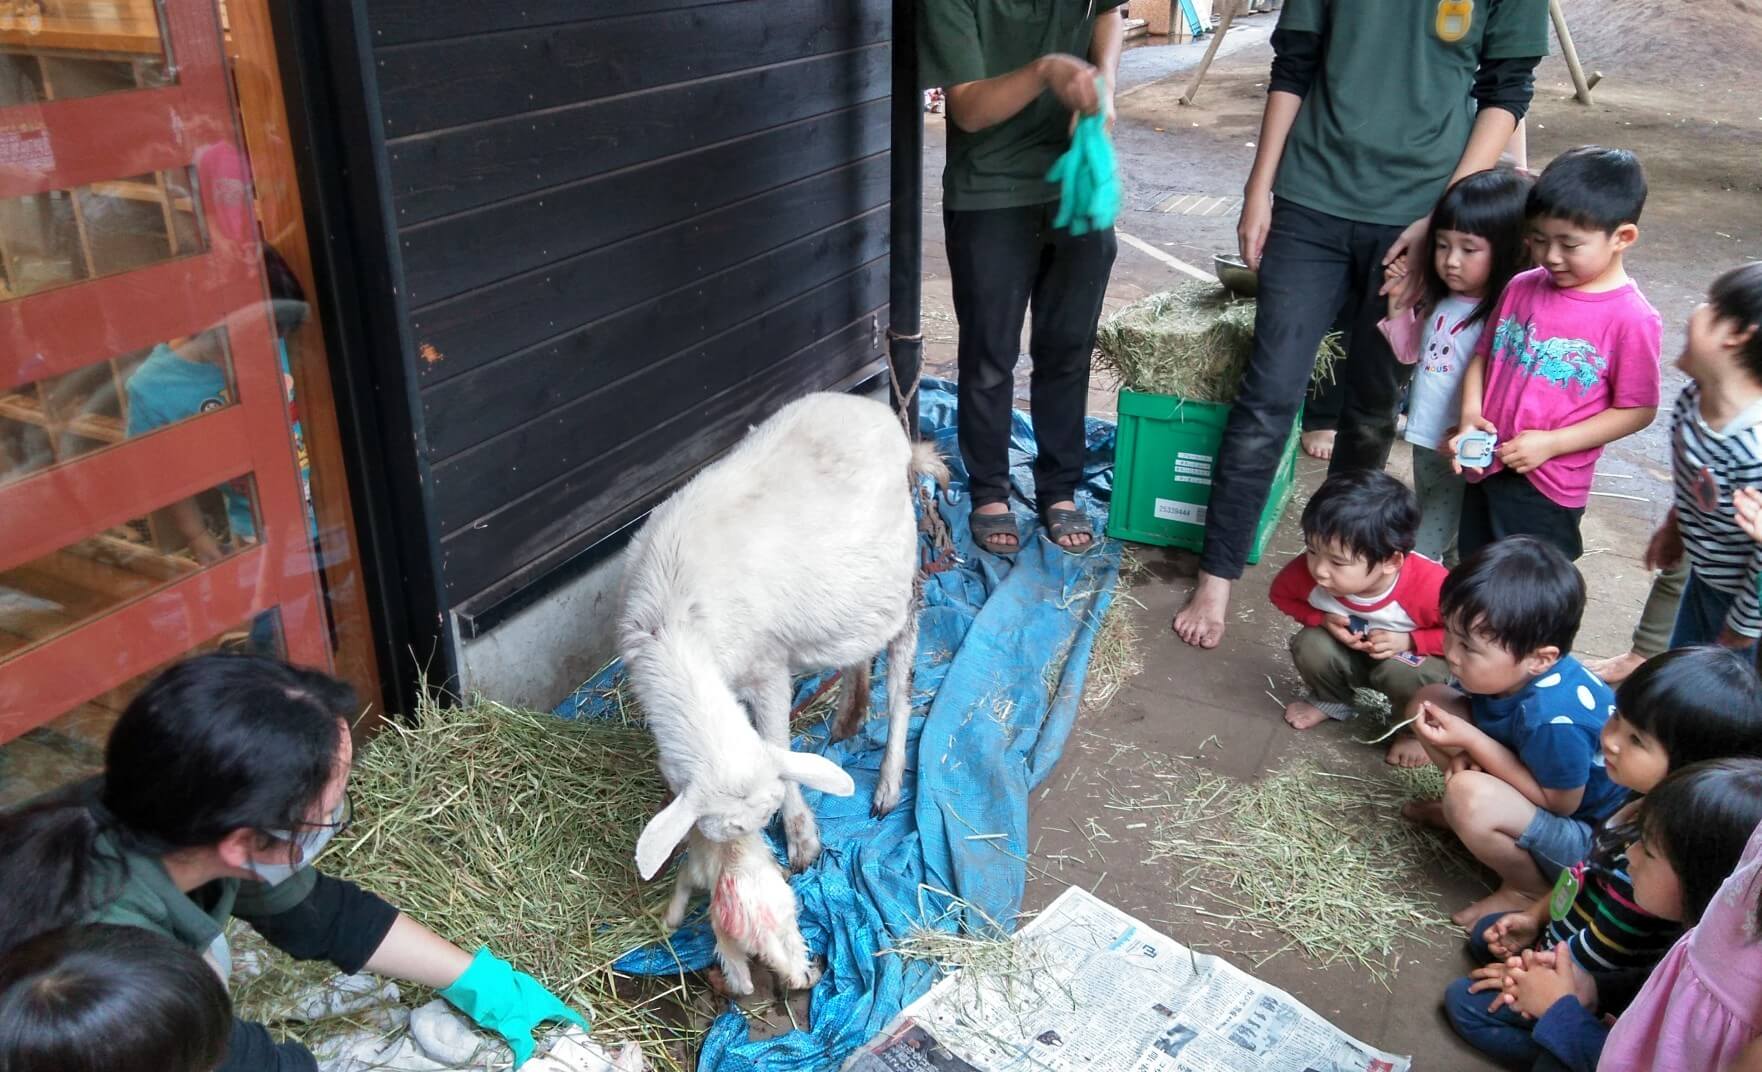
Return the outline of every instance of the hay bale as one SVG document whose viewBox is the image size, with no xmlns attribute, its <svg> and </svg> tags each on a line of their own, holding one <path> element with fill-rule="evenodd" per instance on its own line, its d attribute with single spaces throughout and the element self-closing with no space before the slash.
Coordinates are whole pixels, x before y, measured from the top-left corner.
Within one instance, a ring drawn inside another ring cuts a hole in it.
<svg viewBox="0 0 1762 1072">
<path fill-rule="evenodd" d="M 1097 365 L 1115 376 L 1121 387 L 1135 391 L 1171 395 L 1195 401 L 1224 403 L 1233 402 L 1252 351 L 1256 301 L 1238 298 L 1219 284 L 1194 280 L 1132 303 L 1109 318 L 1099 329 L 1097 340 L 1100 356 Z M 1334 363 L 1342 356 L 1338 335 L 1329 335 L 1318 352 L 1312 384 L 1332 383 Z"/>
<path fill-rule="evenodd" d="M 644 889 L 631 860 L 636 836 L 665 799 L 651 736 L 634 721 L 638 713 L 619 698 L 626 722 L 568 721 L 478 699 L 454 708 L 424 702 L 414 723 L 391 722 L 358 756 L 350 787 L 356 812 L 351 830 L 320 861 L 326 873 L 356 882 L 468 950 L 483 943 L 578 1007 L 592 1007 L 594 1036 L 602 1040 L 637 1040 L 655 1067 L 682 1069 L 715 1010 L 711 1005 L 682 1016 L 683 1007 L 704 995 L 686 992 L 682 980 L 634 981 L 610 967 L 625 950 L 666 935 L 658 911 L 669 890 L 660 882 Z M 312 985 L 327 986 L 335 971 L 271 953 L 260 958 L 264 970 L 238 985 L 234 997 L 241 1015 L 268 1023 L 281 1034 L 311 1044 L 328 1033 L 362 1025 L 348 1021 L 307 1025 L 289 1010 L 292 997 Z M 421 987 L 405 986 L 399 1001 L 416 1009 L 435 996 Z"/>
</svg>

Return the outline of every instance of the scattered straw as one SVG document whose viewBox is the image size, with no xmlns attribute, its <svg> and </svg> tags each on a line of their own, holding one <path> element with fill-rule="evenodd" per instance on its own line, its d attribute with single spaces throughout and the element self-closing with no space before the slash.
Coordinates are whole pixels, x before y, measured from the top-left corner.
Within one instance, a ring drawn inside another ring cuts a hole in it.
<svg viewBox="0 0 1762 1072">
<path fill-rule="evenodd" d="M 1282 949 L 1297 948 L 1321 964 L 1349 961 L 1386 985 L 1396 969 L 1398 948 L 1405 939 L 1431 944 L 1454 933 L 1443 907 L 1424 894 L 1428 876 L 1443 868 L 1466 868 L 1461 852 L 1442 837 L 1402 820 L 1398 808 L 1414 794 L 1412 775 L 1391 768 L 1385 777 L 1365 777 L 1321 770 L 1312 760 L 1302 759 L 1249 784 L 1183 767 L 1178 783 L 1166 787 L 1148 860 L 1177 860 L 1190 866 L 1183 884 L 1219 902 L 1207 915 L 1244 931 L 1276 930 L 1289 940 Z"/>
<path fill-rule="evenodd" d="M 650 735 L 630 722 L 568 721 L 480 700 L 451 709 L 424 702 L 414 724 L 391 722 L 357 757 L 351 788 L 356 812 L 353 827 L 322 859 L 324 871 L 360 884 L 468 950 L 483 943 L 572 1003 L 591 1007 L 596 1037 L 641 1042 L 651 1065 L 684 1069 L 712 1009 L 684 1011 L 691 999 L 681 979 L 635 980 L 612 971 L 613 960 L 640 943 L 665 937 L 656 909 L 665 889 L 643 889 L 631 861 L 635 836 L 665 799 Z M 233 996 L 243 1016 L 264 1020 L 310 1043 L 315 1026 L 287 1024 L 290 998 L 329 973 L 273 953 L 265 956 L 266 971 L 240 985 Z M 433 996 L 414 986 L 403 988 L 403 1002 L 415 1008 Z M 636 713 L 628 703 L 618 704 L 628 718 Z"/>
<path fill-rule="evenodd" d="M 1178 396 L 1192 401 L 1233 402 L 1252 350 L 1255 307 L 1253 299 L 1237 299 L 1219 284 L 1194 280 L 1130 304 L 1109 318 L 1101 327 L 1097 340 L 1100 355 L 1096 366 L 1118 378 L 1121 386 L 1130 390 Z M 1337 337 L 1329 336 L 1318 353 L 1313 382 L 1332 382 L 1334 362 L 1342 355 Z"/>
<path fill-rule="evenodd" d="M 1089 710 L 1098 710 L 1108 705 L 1124 684 L 1143 670 L 1140 627 L 1132 612 L 1145 606 L 1131 592 L 1146 569 L 1140 560 L 1128 549 L 1122 555 L 1119 578 L 1112 601 L 1097 626 L 1086 677 L 1083 704 Z"/>
</svg>

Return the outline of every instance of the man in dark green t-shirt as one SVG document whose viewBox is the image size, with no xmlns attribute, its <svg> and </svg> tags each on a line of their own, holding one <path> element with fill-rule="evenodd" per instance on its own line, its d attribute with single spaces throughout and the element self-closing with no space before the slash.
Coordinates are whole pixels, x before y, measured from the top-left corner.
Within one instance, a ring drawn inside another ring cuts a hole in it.
<svg viewBox="0 0 1762 1072">
<path fill-rule="evenodd" d="M 1010 511 L 1009 440 L 1014 378 L 1024 317 L 1033 308 L 1029 350 L 1033 361 L 1030 402 L 1038 447 L 1035 474 L 1037 508 L 1050 537 L 1068 550 L 1085 550 L 1093 541 L 1092 526 L 1072 500 L 1084 461 L 1084 419 L 1093 342 L 1116 246 L 1112 229 L 1076 236 L 1052 228 L 1060 192 L 1043 177 L 1069 144 L 1074 114 L 1113 110 L 1096 85 L 1097 74 L 1114 86 L 1123 32 L 1119 0 L 924 0 L 918 36 L 925 86 L 946 88 L 948 127 L 947 161 L 943 177 L 945 237 L 959 334 L 959 441 L 971 484 L 974 540 L 993 553 L 1014 554 L 1022 544 Z"/>
<path fill-rule="evenodd" d="M 1547 0 L 1287 0 L 1272 39 L 1275 54 L 1265 112 L 1238 230 L 1241 254 L 1260 273 L 1254 351 L 1227 425 L 1213 479 L 1198 586 L 1172 626 L 1189 645 L 1214 648 L 1222 638 L 1232 584 L 1239 576 L 1284 443 L 1302 402 L 1320 340 L 1342 310 L 1351 329 L 1344 398 L 1330 472 L 1384 467 L 1394 437 L 1396 404 L 1411 369 L 1398 363 L 1376 325 L 1383 315 L 1384 265 L 1431 255 L 1424 247 L 1432 205 L 1454 179 L 1495 166 L 1532 96 L 1534 67 L 1549 49 Z"/>
</svg>

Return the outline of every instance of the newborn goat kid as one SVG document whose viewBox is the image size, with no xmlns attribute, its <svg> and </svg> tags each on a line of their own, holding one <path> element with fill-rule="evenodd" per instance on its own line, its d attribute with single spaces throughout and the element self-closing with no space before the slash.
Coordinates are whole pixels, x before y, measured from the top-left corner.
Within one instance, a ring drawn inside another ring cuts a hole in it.
<svg viewBox="0 0 1762 1072">
<path fill-rule="evenodd" d="M 773 971 L 789 990 L 809 989 L 817 983 L 821 973 L 813 966 L 798 926 L 795 894 L 762 837 L 754 833 L 729 842 L 713 842 L 694 831 L 688 839 L 688 855 L 679 867 L 674 894 L 664 919 L 670 931 L 677 930 L 695 893 L 710 893 L 710 918 L 716 939 L 715 951 L 729 993 L 742 997 L 753 993 L 749 956 Z"/>
<path fill-rule="evenodd" d="M 869 664 L 884 647 L 888 652 L 889 737 L 874 800 L 875 815 L 891 810 L 900 793 L 916 637 L 917 526 L 913 488 L 920 473 L 947 482 L 947 470 L 932 446 L 910 442 L 889 406 L 849 395 L 821 393 L 785 406 L 661 505 L 632 543 L 626 568 L 619 649 L 657 742 L 661 772 L 676 796 L 642 831 L 635 854 L 641 875 L 650 879 L 694 826 L 710 840 L 725 842 L 761 831 L 781 806 L 791 866 L 799 870 L 817 858 L 820 846 L 816 823 L 799 786 L 847 796 L 855 787 L 843 770 L 822 756 L 791 752 L 788 741 L 792 674 L 843 667 L 838 735 L 854 733 L 867 713 Z"/>
</svg>

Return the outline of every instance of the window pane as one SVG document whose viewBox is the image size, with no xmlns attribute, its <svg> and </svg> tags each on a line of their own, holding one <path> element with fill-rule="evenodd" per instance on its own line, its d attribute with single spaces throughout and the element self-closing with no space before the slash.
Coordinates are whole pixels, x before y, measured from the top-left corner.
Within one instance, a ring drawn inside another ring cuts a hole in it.
<svg viewBox="0 0 1762 1072">
<path fill-rule="evenodd" d="M 0 107 L 70 99 L 166 85 L 175 80 L 167 56 L 159 3 L 154 0 L 0 0 Z"/>
<path fill-rule="evenodd" d="M 219 195 L 226 195 L 238 183 L 229 177 L 229 163 L 219 153 L 196 167 L 134 176 L 14 198 L 0 200 L 0 299 L 16 298 L 58 286 L 115 274 L 206 249 L 197 185 L 205 168 Z"/>
</svg>

